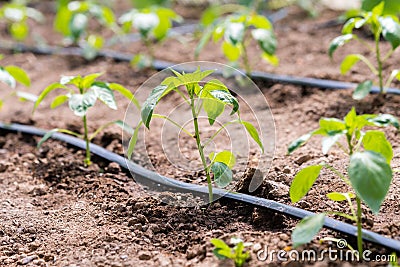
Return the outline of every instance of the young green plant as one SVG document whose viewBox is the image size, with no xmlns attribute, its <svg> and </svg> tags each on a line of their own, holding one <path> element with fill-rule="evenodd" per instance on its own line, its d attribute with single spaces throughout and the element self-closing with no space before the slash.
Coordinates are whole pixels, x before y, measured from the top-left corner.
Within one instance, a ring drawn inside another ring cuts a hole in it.
<svg viewBox="0 0 400 267">
<path fill-rule="evenodd" d="M 307 142 L 312 136 L 319 135 L 323 136 L 322 145 L 322 153 L 327 154 L 333 145 L 337 145 L 349 158 L 349 163 L 346 175 L 326 163 L 310 166 L 303 169 L 297 173 L 290 187 L 290 198 L 293 203 L 297 202 L 303 198 L 311 188 L 323 169 L 330 170 L 350 187 L 353 191 L 345 193 L 333 192 L 326 195 L 330 200 L 348 203 L 350 210 L 350 214 L 339 212 L 330 212 L 319 214 L 303 219 L 296 227 L 292 235 L 293 242 L 295 247 L 308 242 L 317 234 L 323 225 L 326 214 L 332 214 L 340 216 L 355 222 L 357 226 L 357 241 L 359 256 L 362 256 L 362 212 L 361 203 L 364 202 L 376 215 L 379 211 L 380 207 L 388 192 L 392 178 L 392 171 L 390 163 L 393 157 L 392 144 L 387 140 L 384 132 L 370 127 L 385 127 L 391 125 L 399 129 L 399 121 L 394 117 L 388 114 L 376 115 L 371 114 L 357 115 L 353 107 L 350 112 L 341 120 L 334 118 L 322 118 L 319 123 L 319 128 L 301 137 L 290 144 L 287 153 L 291 153 Z M 357 202 L 354 208 L 353 199 Z"/>
<path fill-rule="evenodd" d="M 154 60 L 154 43 L 161 43 L 168 35 L 168 33 L 172 26 L 172 22 L 175 21 L 179 22 L 183 19 L 171 9 L 158 6 L 153 6 L 141 9 L 133 9 L 119 17 L 119 23 L 121 23 L 124 32 L 127 33 L 133 28 L 138 31 L 142 40 L 148 51 L 148 55 L 139 54 L 134 57 L 131 62 L 132 64 L 141 68 L 150 67 Z"/>
<path fill-rule="evenodd" d="M 104 46 L 104 38 L 100 35 L 95 33 L 101 32 L 101 29 L 94 30 L 92 34 L 88 26 L 90 21 L 93 20 L 97 22 L 100 27 L 104 27 L 111 30 L 115 33 L 119 33 L 120 31 L 116 22 L 114 12 L 108 7 L 97 3 L 93 1 L 71 1 L 69 2 L 60 2 L 54 24 L 54 28 L 64 36 L 66 44 L 80 45 L 83 49 L 83 54 L 86 59 L 92 59 L 96 56 L 98 51 Z"/>
<path fill-rule="evenodd" d="M 235 267 L 242 267 L 246 261 L 250 258 L 250 253 L 244 251 L 246 246 L 248 246 L 252 244 L 250 243 L 244 243 L 241 239 L 237 238 L 231 238 L 231 242 L 229 242 L 235 246 L 232 248 L 222 240 L 214 238 L 209 241 L 214 245 L 214 247 L 213 254 L 219 259 L 221 260 L 226 259 L 231 259 L 234 261 Z"/>
<path fill-rule="evenodd" d="M 238 66 L 240 58 L 242 58 L 243 66 L 247 75 L 251 75 L 251 66 L 248 54 L 248 46 L 253 38 L 257 42 L 262 52 L 261 56 L 264 60 L 273 65 L 277 65 L 279 61 L 275 54 L 277 46 L 277 42 L 271 22 L 264 16 L 257 14 L 253 9 L 243 6 L 228 5 L 225 10 L 220 6 L 217 11 L 212 11 L 205 12 L 202 19 L 203 25 L 206 28 L 195 50 L 195 56 L 197 59 L 204 46 L 212 39 L 215 43 L 223 39 L 221 46 L 224 55 L 234 67 Z M 231 12 L 236 12 L 225 17 L 218 16 L 214 17 L 211 15 L 220 15 L 226 12 Z"/>
<path fill-rule="evenodd" d="M 177 126 L 186 134 L 195 139 L 203 168 L 207 179 L 209 195 L 209 203 L 213 202 L 213 196 L 211 174 L 213 174 L 214 181 L 218 187 L 226 187 L 232 180 L 232 168 L 235 164 L 236 160 L 232 152 L 227 150 L 219 152 L 212 152 L 208 155 L 209 161 L 208 163 L 204 150 L 228 125 L 235 124 L 242 124 L 248 133 L 264 152 L 263 146 L 256 128 L 249 122 L 242 120 L 240 116 L 238 100 L 232 95 L 227 87 L 224 83 L 217 79 L 212 79 L 208 81 L 203 80 L 214 71 L 210 70 L 202 71 L 199 69 L 192 73 L 181 73 L 171 70 L 177 76 L 172 76 L 165 78 L 161 84 L 154 88 L 147 99 L 144 103 L 141 110 L 141 120 L 136 128 L 129 145 L 127 152 L 128 158 L 131 158 L 137 140 L 139 128 L 142 124 L 149 129 L 152 118 L 161 118 L 167 120 Z M 178 93 L 190 108 L 191 115 L 193 119 L 194 134 L 168 117 L 163 115 L 154 113 L 154 109 L 161 99 L 172 92 Z M 201 136 L 200 131 L 199 116 L 203 109 L 207 115 L 209 124 L 213 125 L 215 121 L 224 111 L 227 106 L 231 107 L 231 116 L 236 115 L 236 118 L 223 124 L 211 137 L 206 140 Z"/>
<path fill-rule="evenodd" d="M 50 106 L 53 109 L 63 104 L 68 101 L 69 108 L 73 111 L 76 116 L 82 118 L 83 127 L 84 131 L 83 135 L 66 129 L 61 129 L 57 128 L 50 131 L 39 141 L 38 146 L 39 147 L 56 132 L 66 133 L 83 139 L 86 143 L 86 156 L 84 162 L 85 165 L 90 165 L 91 161 L 90 146 L 89 148 L 90 141 L 106 127 L 114 124 L 120 127 L 124 130 L 133 134 L 133 130 L 123 122 L 119 120 L 107 123 L 101 126 L 89 136 L 87 113 L 89 108 L 93 107 L 98 99 L 112 110 L 117 110 L 117 104 L 114 95 L 114 91 L 118 92 L 134 103 L 138 109 L 140 109 L 140 105 L 130 91 L 121 85 L 116 83 L 108 83 L 96 80 L 103 73 L 94 73 L 83 77 L 79 76 L 63 76 L 60 81 L 52 84 L 45 88 L 40 95 L 34 105 L 34 111 L 50 92 L 59 89 L 66 91 L 66 94 L 61 94 L 54 98 Z"/>
<path fill-rule="evenodd" d="M 29 30 L 28 19 L 32 19 L 38 22 L 44 22 L 44 17 L 41 12 L 33 8 L 26 6 L 26 1 L 17 1 L 15 0 L 10 2 L 12 3 L 3 4 L 0 10 L 0 19 L 5 20 L 8 26 L 8 30 L 12 37 L 17 41 L 22 41 L 29 35 Z"/>
<path fill-rule="evenodd" d="M 10 97 L 17 96 L 21 100 L 29 100 L 34 102 L 37 98 L 35 95 L 25 92 L 20 91 L 15 89 L 17 85 L 17 82 L 25 86 L 29 87 L 31 83 L 30 79 L 26 72 L 22 69 L 16 66 L 10 65 L 5 66 L 0 66 L 0 82 L 1 82 L 9 86 L 13 90 L 3 98 L 5 99 L 0 99 L 0 109 L 3 105 L 5 100 Z M 0 54 L 0 61 L 4 56 Z"/>
<path fill-rule="evenodd" d="M 331 58 L 338 47 L 342 46 L 352 40 L 356 40 L 367 47 L 375 58 L 377 64 L 375 65 L 366 57 L 361 54 L 353 54 L 347 55 L 341 63 L 340 70 L 343 75 L 353 68 L 357 62 L 362 61 L 378 79 L 380 94 L 384 94 L 394 79 L 400 80 L 400 70 L 394 69 L 385 79 L 384 68 L 384 64 L 386 61 L 400 45 L 400 25 L 397 17 L 389 15 L 383 15 L 384 6 L 385 2 L 382 2 L 376 6 L 370 12 L 361 11 L 354 17 L 349 19 L 344 25 L 342 31 L 342 35 L 333 39 L 330 45 L 328 53 Z M 353 94 L 353 99 L 360 100 L 367 96 L 371 90 L 374 83 L 370 80 L 366 80 L 357 86 Z M 353 30 L 367 27 L 373 35 L 374 41 L 374 46 L 371 46 L 356 34 Z M 391 46 L 389 51 L 383 53 L 381 46 L 381 36 L 385 40 L 389 42 Z"/>
</svg>

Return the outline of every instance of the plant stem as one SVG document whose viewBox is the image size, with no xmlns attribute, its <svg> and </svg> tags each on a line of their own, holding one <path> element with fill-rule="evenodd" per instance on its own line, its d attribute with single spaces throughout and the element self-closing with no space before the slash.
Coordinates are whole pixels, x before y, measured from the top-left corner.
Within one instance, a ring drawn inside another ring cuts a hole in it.
<svg viewBox="0 0 400 267">
<path fill-rule="evenodd" d="M 363 250 L 362 243 L 362 214 L 361 203 L 361 199 L 357 196 L 356 195 L 357 209 L 357 245 L 358 249 L 359 257 L 362 257 Z"/>
<path fill-rule="evenodd" d="M 144 41 L 146 47 L 149 53 L 150 58 L 151 62 L 152 64 L 154 60 L 154 52 L 152 44 L 150 39 L 146 38 Z"/>
<path fill-rule="evenodd" d="M 246 45 L 244 39 L 242 43 L 243 51 L 243 62 L 245 70 L 247 76 L 250 76 L 251 74 L 251 69 L 248 56 Z"/>
<path fill-rule="evenodd" d="M 87 121 L 86 114 L 84 117 L 83 115 L 84 132 L 84 139 L 86 143 L 86 156 L 84 162 L 86 166 L 89 166 L 91 163 L 91 158 L 89 144 L 88 129 L 87 125 Z"/>
<path fill-rule="evenodd" d="M 204 153 L 203 147 L 201 143 L 200 136 L 199 132 L 198 119 L 195 108 L 195 105 L 194 100 L 192 95 L 191 98 L 191 104 L 190 104 L 192 112 L 194 128 L 195 128 L 195 136 L 198 149 L 205 172 L 206 172 L 206 176 L 208 185 L 209 197 L 209 204 L 211 204 L 213 200 L 212 183 L 208 166 L 207 165 Z"/>
<path fill-rule="evenodd" d="M 378 74 L 379 82 L 380 94 L 384 93 L 383 81 L 382 68 L 382 64 L 383 66 L 380 53 L 379 41 L 379 37 L 375 39 L 376 49 L 376 55 L 378 66 Z"/>
</svg>

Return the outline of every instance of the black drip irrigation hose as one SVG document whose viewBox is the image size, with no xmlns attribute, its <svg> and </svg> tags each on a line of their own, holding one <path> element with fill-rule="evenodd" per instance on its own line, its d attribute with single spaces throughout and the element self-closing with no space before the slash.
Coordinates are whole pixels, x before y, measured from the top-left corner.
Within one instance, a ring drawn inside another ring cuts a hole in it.
<svg viewBox="0 0 400 267">
<path fill-rule="evenodd" d="M 107 150 L 100 146 L 94 144 L 90 144 L 90 149 L 91 153 L 107 161 L 117 163 L 123 168 L 129 170 L 136 178 L 140 178 L 167 187 L 197 194 L 208 195 L 208 190 L 207 186 L 202 186 L 190 184 L 166 177 L 162 176 L 128 160 L 121 156 Z M 234 193 L 218 188 L 213 188 L 214 195 L 227 199 L 237 201 L 259 207 L 263 207 L 275 212 L 300 219 L 315 214 L 305 210 L 270 200 L 240 193 Z M 371 231 L 362 229 L 362 239 L 396 252 L 400 252 L 400 241 L 388 238 Z M 325 218 L 324 226 L 329 229 L 354 237 L 356 237 L 357 229 L 355 226 L 330 218 Z M 39 129 L 32 126 L 17 124 L 10 124 L 0 123 L 0 129 L 7 131 L 16 132 L 31 135 L 42 136 L 46 134 L 45 130 Z M 59 133 L 54 133 L 52 138 L 66 143 L 70 145 L 81 149 L 85 149 L 86 143 L 82 140 L 75 137 Z"/>
<path fill-rule="evenodd" d="M 253 80 L 259 80 L 274 83 L 291 84 L 300 86 L 313 87 L 324 89 L 340 90 L 345 89 L 354 89 L 358 84 L 355 83 L 324 79 L 275 74 L 258 71 L 253 71 L 250 76 Z M 22 52 L 29 52 L 37 54 L 48 55 L 83 56 L 83 50 L 79 47 L 67 47 L 45 46 L 37 46 L 39 47 L 25 45 L 20 43 L 8 43 L 4 42 L 0 44 L 0 49 Z M 132 54 L 117 52 L 119 51 L 107 50 L 100 50 L 96 56 L 114 59 L 115 61 L 130 62 L 134 56 Z M 154 60 L 152 68 L 160 71 L 171 67 L 177 65 L 176 63 L 160 60 Z M 396 88 L 386 88 L 386 93 L 391 94 L 400 95 L 400 89 Z M 375 94 L 380 92 L 379 87 L 373 86 L 370 92 Z M 188 72 L 192 71 L 180 66 L 175 70 Z"/>
</svg>

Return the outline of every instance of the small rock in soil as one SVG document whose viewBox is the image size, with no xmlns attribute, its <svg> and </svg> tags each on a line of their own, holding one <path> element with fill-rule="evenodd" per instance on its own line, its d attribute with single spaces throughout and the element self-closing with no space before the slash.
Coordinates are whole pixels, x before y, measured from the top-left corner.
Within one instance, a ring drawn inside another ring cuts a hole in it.
<svg viewBox="0 0 400 267">
<path fill-rule="evenodd" d="M 18 264 L 23 265 L 25 265 L 29 263 L 38 258 L 37 255 L 30 255 L 32 256 L 28 256 L 22 259 L 18 262 Z"/>
<path fill-rule="evenodd" d="M 3 161 L 1 161 L 0 164 L 0 172 L 5 172 L 7 169 L 9 165 L 9 164 Z"/>
<path fill-rule="evenodd" d="M 305 155 L 301 156 L 295 160 L 295 163 L 299 165 L 301 165 L 306 162 L 310 160 L 312 157 L 309 155 Z"/>
<path fill-rule="evenodd" d="M 140 253 L 139 251 L 138 258 L 141 260 L 150 260 L 152 256 L 151 255 L 149 252 L 145 251 L 141 251 Z"/>
<path fill-rule="evenodd" d="M 106 171 L 111 172 L 109 173 L 117 174 L 121 172 L 121 168 L 120 165 L 114 162 L 111 162 L 106 169 Z"/>
</svg>

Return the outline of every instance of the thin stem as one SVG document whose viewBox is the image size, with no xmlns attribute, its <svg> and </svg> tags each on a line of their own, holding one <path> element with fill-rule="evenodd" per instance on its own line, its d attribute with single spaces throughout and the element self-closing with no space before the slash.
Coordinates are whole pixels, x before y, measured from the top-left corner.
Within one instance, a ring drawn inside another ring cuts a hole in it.
<svg viewBox="0 0 400 267">
<path fill-rule="evenodd" d="M 394 51 L 392 47 L 391 50 L 383 57 L 382 62 L 383 63 L 392 55 Z"/>
<path fill-rule="evenodd" d="M 224 129 L 225 129 L 226 126 L 233 124 L 239 121 L 240 120 L 232 120 L 234 121 L 230 121 L 222 125 L 204 144 L 203 147 L 207 147 L 214 138 Z"/>
<path fill-rule="evenodd" d="M 86 143 L 86 156 L 84 161 L 85 165 L 89 166 L 91 163 L 91 159 L 89 143 L 88 132 L 87 121 L 86 114 L 84 117 L 83 115 L 84 132 L 84 139 Z"/>
<path fill-rule="evenodd" d="M 361 55 L 358 55 L 361 61 L 363 61 L 368 67 L 374 75 L 378 75 L 379 73 L 378 71 L 369 60 L 365 57 Z"/>
<path fill-rule="evenodd" d="M 377 38 L 375 38 L 376 50 L 376 57 L 378 64 L 378 73 L 379 83 L 380 93 L 382 94 L 384 92 L 383 81 L 382 66 L 383 64 L 381 59 L 379 43 L 379 37 Z"/>
<path fill-rule="evenodd" d="M 350 180 L 335 168 L 334 167 L 329 165 L 325 163 L 324 166 L 325 167 L 333 172 L 337 175 L 347 184 L 351 186 Z"/>
<path fill-rule="evenodd" d="M 186 103 L 190 105 L 190 103 L 186 96 L 177 88 L 174 90 L 184 99 Z"/>
<path fill-rule="evenodd" d="M 250 76 L 251 74 L 251 69 L 248 56 L 246 45 L 244 40 L 242 41 L 243 55 L 243 62 L 245 70 L 247 75 Z"/>
<path fill-rule="evenodd" d="M 164 119 L 170 122 L 184 132 L 191 137 L 193 138 L 196 137 L 185 128 L 178 123 L 166 116 L 159 114 L 153 114 L 152 117 Z"/>
<path fill-rule="evenodd" d="M 146 47 L 149 53 L 150 59 L 152 63 L 154 60 L 154 51 L 153 46 L 150 39 L 149 38 L 145 38 L 144 41 Z"/>
<path fill-rule="evenodd" d="M 209 169 L 207 165 L 204 153 L 203 147 L 201 143 L 199 131 L 198 120 L 196 113 L 194 100 L 192 95 L 191 98 L 191 107 L 193 119 L 193 122 L 195 130 L 195 136 L 198 149 L 203 166 L 206 173 L 207 183 L 208 183 L 209 199 L 209 204 L 211 204 L 213 200 L 212 183 Z"/>
<path fill-rule="evenodd" d="M 362 241 L 362 214 L 361 203 L 361 199 L 357 196 L 356 195 L 357 209 L 357 243 L 359 255 L 361 256 L 363 252 Z"/>
<path fill-rule="evenodd" d="M 353 153 L 352 136 L 353 135 L 346 134 L 347 141 L 349 149 L 349 155 L 351 156 Z"/>
</svg>

